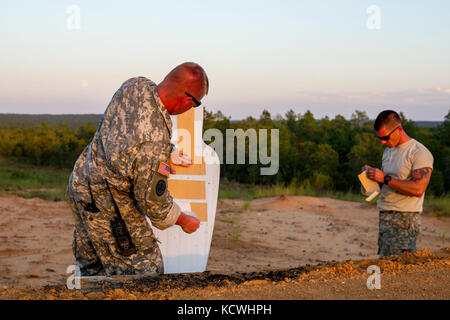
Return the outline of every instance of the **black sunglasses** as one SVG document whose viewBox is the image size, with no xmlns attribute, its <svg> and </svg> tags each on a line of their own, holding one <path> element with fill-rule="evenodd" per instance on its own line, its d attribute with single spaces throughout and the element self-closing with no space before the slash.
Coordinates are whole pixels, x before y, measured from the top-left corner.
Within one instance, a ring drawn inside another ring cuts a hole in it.
<svg viewBox="0 0 450 320">
<path fill-rule="evenodd" d="M 191 98 L 193 99 L 191 100 L 193 100 L 195 104 L 194 108 L 197 107 L 199 107 L 201 104 L 201 102 L 199 101 L 193 96 L 187 92 L 185 92 L 185 95 Z"/>
<path fill-rule="evenodd" d="M 377 135 L 376 135 L 378 139 L 385 141 L 387 141 L 391 138 L 389 137 L 401 126 L 397 126 L 396 128 L 391 131 L 388 135 L 381 137 L 380 137 Z"/>
</svg>

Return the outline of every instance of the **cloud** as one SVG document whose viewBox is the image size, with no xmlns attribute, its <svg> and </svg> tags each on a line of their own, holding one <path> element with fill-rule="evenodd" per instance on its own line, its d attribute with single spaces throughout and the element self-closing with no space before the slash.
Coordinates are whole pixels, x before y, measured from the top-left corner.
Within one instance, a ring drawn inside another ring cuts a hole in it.
<svg viewBox="0 0 450 320">
<path fill-rule="evenodd" d="M 329 90 L 319 91 L 301 91 L 297 92 L 297 98 L 299 102 L 301 101 L 307 103 L 322 103 L 327 102 L 339 104 L 352 104 L 356 106 L 361 105 L 384 105 L 401 106 L 405 105 L 424 106 L 435 106 L 450 107 L 450 89 L 445 89 L 439 87 L 435 88 L 423 88 L 407 90 L 387 92 L 374 92 L 368 91 L 364 92 L 342 91 Z"/>
</svg>

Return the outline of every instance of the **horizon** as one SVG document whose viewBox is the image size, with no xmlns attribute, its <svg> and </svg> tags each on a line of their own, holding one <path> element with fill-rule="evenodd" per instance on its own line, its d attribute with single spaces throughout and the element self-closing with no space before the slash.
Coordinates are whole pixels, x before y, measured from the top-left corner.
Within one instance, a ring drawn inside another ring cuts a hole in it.
<svg viewBox="0 0 450 320">
<path fill-rule="evenodd" d="M 267 109 L 273 114 L 284 114 L 290 109 L 302 114 L 309 109 L 317 118 L 343 116 L 348 119 L 355 110 L 365 111 L 370 119 L 386 108 L 402 112 L 410 119 L 425 121 L 442 121 L 450 108 L 450 2 L 443 0 L 420 1 L 346 0 L 339 3 L 329 0 L 320 2 L 287 0 L 281 3 L 254 0 L 221 2 L 170 0 L 163 2 L 134 0 L 126 3 L 112 3 L 105 1 L 22 1 L 4 3 L 0 16 L 2 51 L 0 55 L 0 112 L 30 114 L 102 114 L 119 86 L 130 77 L 145 76 L 158 84 L 173 67 L 185 61 L 194 61 L 203 66 L 210 80 L 210 93 L 202 101 L 209 111 L 219 111 L 233 119 L 243 119 Z"/>
<path fill-rule="evenodd" d="M 103 116 L 103 113 L 62 113 L 58 114 L 48 113 L 8 113 L 0 112 L 0 116 L 5 115 L 28 116 Z M 406 113 L 405 115 L 406 119 L 410 120 L 414 122 L 443 122 L 447 119 L 444 118 L 440 120 L 431 120 L 413 119 L 408 117 Z M 249 117 L 253 117 L 257 120 L 261 114 L 257 116 L 250 115 L 245 118 L 235 119 L 234 120 L 231 116 L 223 115 L 228 118 L 233 122 L 237 122 L 242 121 Z M 336 117 L 330 117 L 327 115 L 323 117 L 316 117 L 313 111 L 307 110 L 311 112 L 315 120 L 321 120 L 327 117 L 331 120 Z M 271 113 L 271 118 L 273 119 L 277 116 L 281 116 L 285 118 L 286 113 L 284 114 L 277 113 L 275 114 Z M 335 115 L 338 116 L 343 116 L 347 121 L 351 121 L 351 117 L 346 117 L 340 114 Z M 372 118 L 369 117 L 368 121 L 375 121 L 376 117 Z M 297 114 L 298 115 L 302 115 L 305 113 Z M 357 111 L 363 111 L 361 110 L 354 110 Z M 401 111 L 397 112 L 400 113 Z"/>
</svg>

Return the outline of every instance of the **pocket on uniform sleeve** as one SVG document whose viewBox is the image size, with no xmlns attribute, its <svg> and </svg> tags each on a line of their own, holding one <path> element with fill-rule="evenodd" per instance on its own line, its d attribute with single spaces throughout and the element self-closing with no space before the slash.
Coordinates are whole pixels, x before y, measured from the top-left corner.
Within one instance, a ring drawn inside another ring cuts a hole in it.
<svg viewBox="0 0 450 320">
<path fill-rule="evenodd" d="M 154 172 L 152 178 L 150 194 L 150 200 L 153 201 L 158 202 L 162 202 L 162 203 L 166 202 L 169 194 L 168 189 L 168 181 L 167 177 L 158 173 L 159 172 Z"/>
<path fill-rule="evenodd" d="M 155 202 L 162 203 L 167 203 L 169 194 L 168 189 L 168 177 L 170 173 L 170 169 L 169 165 L 161 161 L 154 161 L 151 167 L 151 174 L 148 193 L 149 192 L 148 200 Z"/>
</svg>

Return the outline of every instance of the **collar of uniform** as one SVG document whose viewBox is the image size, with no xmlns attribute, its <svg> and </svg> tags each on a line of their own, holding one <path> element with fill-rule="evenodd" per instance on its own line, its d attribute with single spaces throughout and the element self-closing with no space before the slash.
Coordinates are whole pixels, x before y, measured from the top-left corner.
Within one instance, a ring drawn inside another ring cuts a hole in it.
<svg viewBox="0 0 450 320">
<path fill-rule="evenodd" d="M 170 136 L 171 138 L 172 130 L 172 123 L 169 112 L 167 110 L 163 104 L 160 98 L 157 90 L 157 86 L 156 85 L 152 88 L 154 98 L 159 110 L 163 116 L 165 122 L 168 128 Z"/>
<path fill-rule="evenodd" d="M 401 144 L 396 146 L 396 148 L 401 149 L 406 147 L 410 145 L 414 140 L 412 137 L 411 139 Z"/>
</svg>

